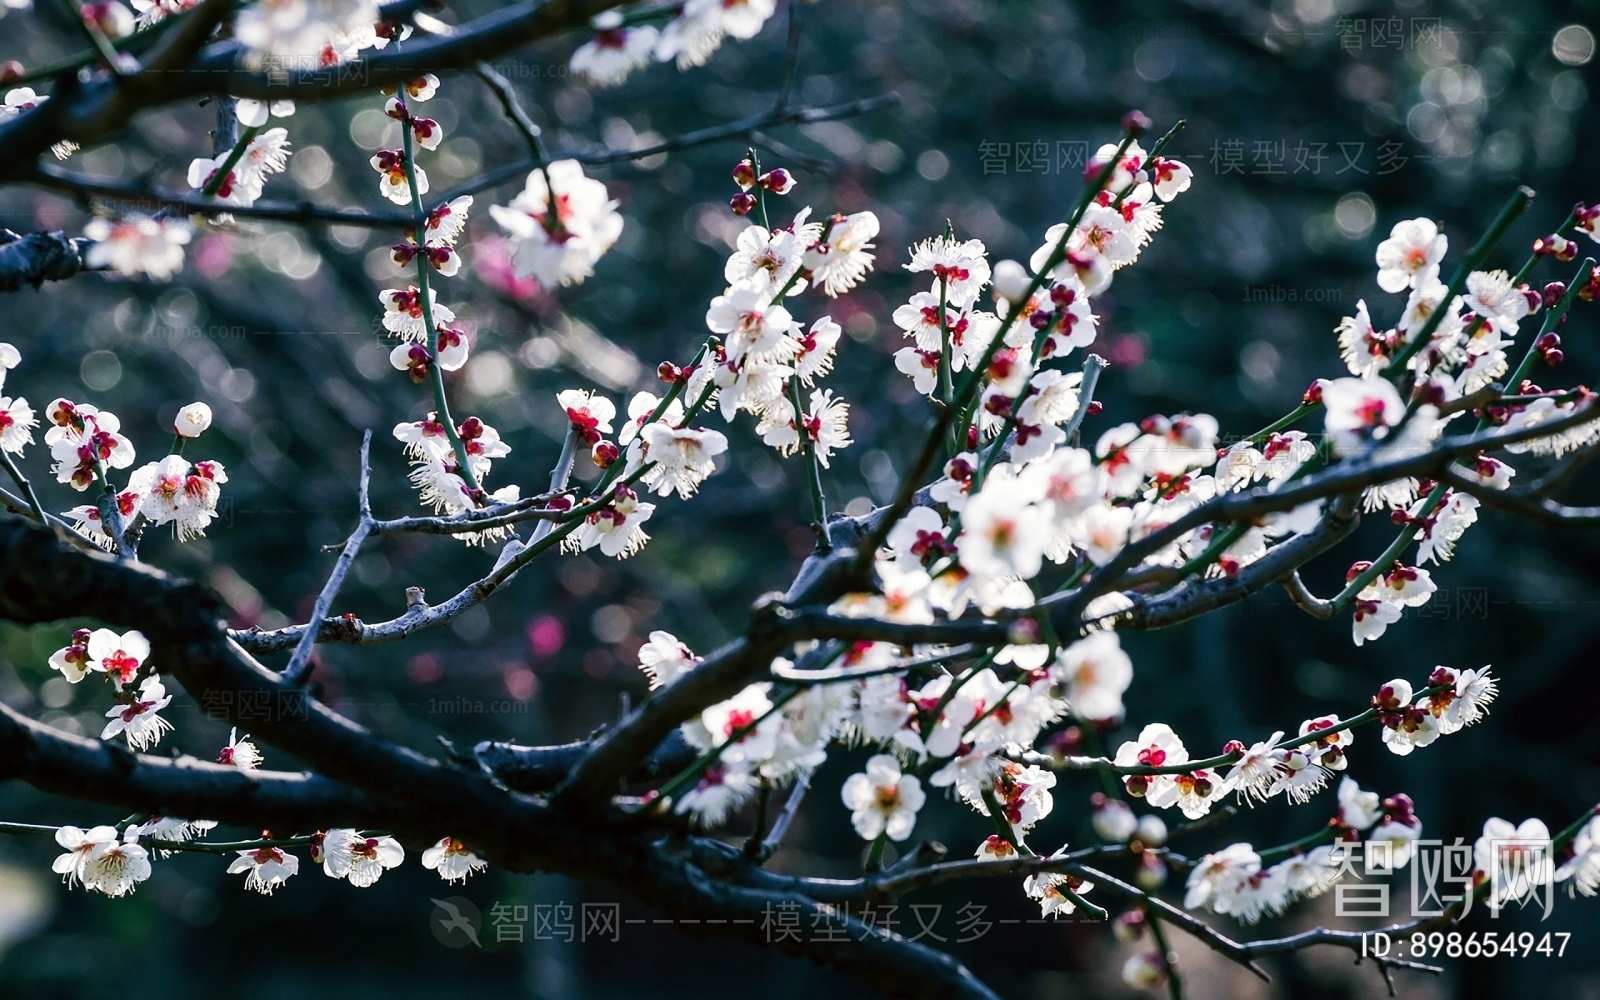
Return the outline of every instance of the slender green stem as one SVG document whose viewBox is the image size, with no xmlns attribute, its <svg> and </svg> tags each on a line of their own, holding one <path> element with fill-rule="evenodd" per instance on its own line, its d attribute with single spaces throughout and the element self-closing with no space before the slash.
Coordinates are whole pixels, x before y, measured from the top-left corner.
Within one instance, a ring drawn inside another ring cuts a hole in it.
<svg viewBox="0 0 1600 1000">
<path fill-rule="evenodd" d="M 1144 910 L 1146 924 L 1149 928 L 1154 942 L 1159 950 L 1165 970 L 1168 989 L 1169 1000 L 1184 1000 L 1184 991 L 1181 978 L 1176 968 L 1176 953 L 1171 948 L 1160 919 L 1154 907 L 1146 906 Z"/>
<path fill-rule="evenodd" d="M 1450 281 L 1439 308 L 1435 309 L 1421 328 L 1411 338 L 1382 372 L 1383 377 L 1392 379 L 1403 373 L 1410 358 L 1428 343 L 1450 309 L 1450 305 L 1461 293 L 1470 274 L 1479 268 L 1512 223 L 1529 205 L 1535 194 L 1532 190 L 1524 186 L 1518 188 L 1508 199 L 1490 226 L 1459 264 Z"/>
<path fill-rule="evenodd" d="M 201 189 L 201 195 L 215 198 L 230 174 L 247 151 L 250 145 L 261 130 L 261 126 L 253 126 L 243 129 L 224 161 L 214 172 Z"/>
<path fill-rule="evenodd" d="M 817 551 L 824 552 L 831 548 L 827 535 L 827 521 L 826 500 L 821 481 L 820 461 L 802 410 L 798 375 L 788 378 L 788 393 L 794 414 L 794 425 L 807 466 L 808 483 L 817 537 Z"/>
<path fill-rule="evenodd" d="M 882 866 L 882 859 L 887 843 L 887 832 L 879 834 L 871 843 L 864 865 L 866 871 L 871 872 L 880 870 Z"/>
<path fill-rule="evenodd" d="M 1244 441 L 1252 445 L 1260 444 L 1272 435 L 1281 431 L 1291 426 L 1305 416 L 1321 408 L 1321 403 L 1307 404 L 1303 403 L 1287 414 L 1245 438 Z"/>
<path fill-rule="evenodd" d="M 459 468 L 458 474 L 475 497 L 481 489 L 471 468 L 469 454 L 451 415 L 440 362 L 440 331 L 433 317 L 429 258 L 425 251 L 426 228 L 424 221 L 418 221 L 415 232 L 419 250 L 415 257 L 420 307 L 423 314 L 424 334 L 432 359 L 429 369 L 429 381 L 435 409 L 454 451 Z M 414 213 L 419 220 L 425 220 L 426 214 L 417 178 L 412 120 L 402 89 L 396 96 L 401 111 L 402 155 Z"/>
</svg>

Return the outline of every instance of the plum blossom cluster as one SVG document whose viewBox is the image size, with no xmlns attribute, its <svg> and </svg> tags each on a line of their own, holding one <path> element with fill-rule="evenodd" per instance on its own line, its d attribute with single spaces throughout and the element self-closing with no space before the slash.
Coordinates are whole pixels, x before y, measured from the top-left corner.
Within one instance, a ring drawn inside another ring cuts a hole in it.
<svg viewBox="0 0 1600 1000">
<path fill-rule="evenodd" d="M 1502 270 L 1470 270 L 1457 286 L 1439 278 L 1450 241 L 1434 221 L 1419 218 L 1398 222 L 1376 250 L 1377 284 L 1386 292 L 1407 297 L 1391 327 L 1379 328 L 1365 300 L 1337 325 L 1336 334 L 1349 377 L 1316 381 L 1306 395 L 1306 404 L 1324 406 L 1327 435 L 1337 455 L 1383 457 L 1425 451 L 1455 422 L 1476 413 L 1478 430 L 1493 426 L 1514 432 L 1572 416 L 1587 402 L 1585 392 L 1546 391 L 1527 377 L 1535 360 L 1556 368 L 1563 360 L 1558 329 L 1574 296 L 1591 301 L 1600 285 L 1593 274 L 1580 275 L 1583 285 L 1552 282 L 1538 289 L 1524 279 L 1529 267 L 1542 256 L 1568 262 L 1576 256 L 1576 244 L 1557 233 L 1537 240 L 1528 265 L 1514 275 Z M 1417 542 L 1417 564 L 1449 561 L 1466 529 L 1476 522 L 1480 500 L 1467 492 L 1409 476 L 1367 488 L 1363 497 L 1366 511 L 1387 510 L 1404 529 L 1406 542 Z M 1410 607 L 1426 605 L 1436 588 L 1426 570 L 1401 563 L 1399 553 L 1382 563 L 1358 562 L 1349 570 L 1355 643 L 1376 639 Z M 1506 445 L 1508 453 L 1559 456 L 1600 439 L 1600 421 L 1578 422 L 1564 430 Z M 1478 454 L 1456 468 L 1475 485 L 1506 491 L 1517 470 L 1500 458 Z M 1543 312 L 1545 319 L 1513 372 L 1508 354 L 1525 322 Z M 1512 400 L 1475 408 L 1461 402 L 1503 381 Z M 1579 205 L 1570 219 L 1594 238 L 1591 211 Z M 1406 395 L 1396 386 L 1396 379 L 1412 386 Z"/>
<path fill-rule="evenodd" d="M 734 178 L 762 220 L 741 231 L 723 272 L 729 286 L 709 304 L 705 324 L 719 339 L 707 370 L 721 414 L 730 423 L 741 410 L 755 416 L 762 441 L 787 456 L 803 451 L 808 459 L 827 469 L 833 453 L 850 445 L 848 402 L 816 384 L 832 370 L 842 327 L 825 313 L 808 324 L 794 317 L 787 300 L 812 289 L 834 299 L 858 285 L 872 265 L 879 219 L 871 212 L 832 216 L 821 222 L 812 221 L 810 207 L 800 210 L 786 227 L 768 228 L 768 195 L 781 196 L 795 189 L 793 179 L 781 168 L 762 174 L 753 156 L 735 165 Z M 736 198 L 735 212 L 750 213 Z M 802 389 L 810 392 L 802 404 Z"/>
<path fill-rule="evenodd" d="M 59 397 L 45 407 L 43 443 L 50 451 L 54 479 L 82 493 L 98 486 L 97 503 L 78 506 L 63 514 L 81 534 L 97 545 L 112 551 L 134 546 L 146 527 L 169 526 L 179 542 L 202 535 L 217 515 L 222 485 L 229 481 L 223 464 L 214 460 L 189 461 L 181 455 L 186 442 L 199 436 L 212 424 L 211 408 L 201 401 L 182 407 L 173 420 L 173 447 L 167 456 L 134 468 L 135 448 L 115 412 Z M 0 449 L 22 458 L 42 421 L 24 397 L 0 396 Z M 5 374 L 21 362 L 21 354 L 11 344 L 0 344 L 0 392 L 4 389 Z M 116 488 L 111 478 L 130 467 L 124 487 Z"/>
<path fill-rule="evenodd" d="M 391 40 L 409 33 L 409 28 L 401 29 L 381 23 L 378 5 L 372 0 L 261 0 L 242 9 L 234 20 L 234 34 L 254 64 L 305 70 L 327 67 L 354 59 L 363 49 L 382 48 Z M 164 8 L 159 18 L 183 8 L 165 9 L 169 3 L 186 5 L 186 0 L 156 0 L 153 8 Z"/>
<path fill-rule="evenodd" d="M 259 841 L 195 846 L 192 842 L 215 829 L 216 822 L 156 816 L 142 822 L 81 828 L 67 825 L 55 830 L 55 841 L 64 851 L 52 866 L 66 883 L 115 897 L 126 895 L 152 876 L 152 860 L 195 849 L 234 855 L 226 870 L 228 874 L 244 875 L 244 887 L 268 896 L 300 871 L 300 858 L 291 848 L 304 847 L 325 875 L 364 888 L 375 884 L 385 871 L 401 865 L 406 850 L 394 838 L 383 833 L 341 828 L 321 830 L 309 835 L 276 839 L 267 831 Z M 148 644 L 136 633 L 120 637 L 101 629 L 87 640 L 91 661 L 82 666 L 82 649 L 74 645 L 56 656 L 75 655 L 79 680 L 85 670 L 116 672 L 135 668 L 132 653 L 148 651 Z M 422 852 L 421 863 L 449 883 L 462 882 L 487 867 L 460 839 L 445 837 Z M 263 756 L 253 743 L 235 730 L 216 758 L 219 763 L 246 771 L 258 768 Z M 97 663 L 91 658 L 115 645 L 117 649 Z"/>
<path fill-rule="evenodd" d="M 688 0 L 684 3 L 665 6 L 636 5 L 626 9 L 605 11 L 592 19 L 593 36 L 574 51 L 570 64 L 572 70 L 603 86 L 621 83 L 632 71 L 654 62 L 674 62 L 680 70 L 703 65 L 727 38 L 746 40 L 755 37 L 777 8 L 776 0 Z"/>
</svg>

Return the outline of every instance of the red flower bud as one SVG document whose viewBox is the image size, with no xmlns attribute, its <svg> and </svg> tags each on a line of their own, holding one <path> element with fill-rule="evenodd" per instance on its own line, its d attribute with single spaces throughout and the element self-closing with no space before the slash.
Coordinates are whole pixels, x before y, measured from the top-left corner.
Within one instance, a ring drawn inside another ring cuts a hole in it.
<svg viewBox="0 0 1600 1000">
<path fill-rule="evenodd" d="M 793 175 L 783 168 L 776 168 L 760 176 L 758 183 L 765 189 L 777 195 L 785 195 L 793 189 L 796 183 Z"/>
<path fill-rule="evenodd" d="M 620 456 L 620 447 L 611 441 L 603 440 L 596 443 L 593 447 L 591 456 L 594 464 L 601 469 L 609 468 Z"/>
<path fill-rule="evenodd" d="M 732 177 L 735 182 L 744 191 L 748 191 L 756 182 L 756 177 L 751 160 L 746 158 L 737 163 L 732 172 Z"/>
<path fill-rule="evenodd" d="M 737 215 L 742 216 L 746 215 L 755 208 L 757 203 L 755 197 L 747 193 L 742 192 L 730 198 L 730 208 Z"/>
</svg>

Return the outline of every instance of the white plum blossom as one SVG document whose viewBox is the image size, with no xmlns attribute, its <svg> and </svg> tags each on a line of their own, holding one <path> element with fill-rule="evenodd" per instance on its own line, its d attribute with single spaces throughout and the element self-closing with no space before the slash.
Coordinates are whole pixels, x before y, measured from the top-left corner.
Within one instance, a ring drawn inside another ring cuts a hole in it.
<svg viewBox="0 0 1600 1000">
<path fill-rule="evenodd" d="M 1078 904 L 1068 896 L 1069 892 L 1078 899 L 1094 888 L 1093 884 L 1069 873 L 1041 871 L 1027 877 L 1022 885 L 1026 894 L 1040 903 L 1043 917 L 1058 917 L 1070 914 L 1076 910 Z M 1064 853 L 1065 845 L 1057 853 Z"/>
<path fill-rule="evenodd" d="M 648 641 L 641 646 L 639 652 L 640 668 L 648 678 L 652 690 L 668 686 L 692 668 L 700 659 L 672 633 L 657 629 L 649 634 Z"/>
<path fill-rule="evenodd" d="M 424 868 L 436 871 L 448 883 L 465 882 L 469 876 L 485 869 L 487 865 L 468 849 L 460 840 L 450 837 L 446 837 L 422 852 L 421 863 Z"/>
<path fill-rule="evenodd" d="M 976 302 L 990 276 L 985 247 L 981 240 L 958 241 L 948 237 L 936 237 L 922 242 L 910 250 L 911 261 L 904 266 L 910 272 L 931 274 L 934 279 L 935 299 L 942 285 L 947 304 L 961 310 Z"/>
<path fill-rule="evenodd" d="M 176 436 L 187 439 L 197 438 L 211 426 L 213 418 L 212 409 L 205 402 L 193 402 L 181 408 L 174 419 L 174 432 Z"/>
<path fill-rule="evenodd" d="M 1131 658 L 1122 650 L 1119 637 L 1113 632 L 1098 632 L 1074 642 L 1060 651 L 1049 673 L 1065 685 L 1065 696 L 1075 717 L 1101 722 L 1120 718 L 1124 711 L 1122 696 L 1132 682 L 1133 666 Z"/>
<path fill-rule="evenodd" d="M 354 829 L 336 828 L 324 832 L 318 857 L 323 865 L 324 874 L 332 878 L 345 879 L 357 887 L 368 887 L 377 882 L 385 870 L 397 867 L 404 860 L 405 852 L 401 845 L 390 836 L 367 836 Z"/>
<path fill-rule="evenodd" d="M 1405 404 L 1392 383 L 1382 379 L 1341 378 L 1329 381 L 1322 388 L 1322 400 L 1326 410 L 1325 427 L 1339 454 L 1352 454 L 1358 451 L 1370 440 L 1380 439 L 1401 420 L 1405 412 Z"/>
<path fill-rule="evenodd" d="M 1389 238 L 1380 243 L 1376 252 L 1376 262 L 1379 268 L 1378 283 L 1385 292 L 1398 293 L 1409 287 L 1413 288 L 1436 272 L 1447 251 L 1448 240 L 1435 223 L 1425 218 L 1418 218 L 1395 223 Z"/>
<path fill-rule="evenodd" d="M 512 260 L 518 277 L 534 277 L 542 285 L 550 287 L 580 283 L 592 274 L 595 263 L 615 244 L 623 228 L 623 219 L 616 211 L 618 202 L 610 198 L 603 183 L 585 176 L 579 162 L 570 159 L 557 161 L 529 173 L 523 191 L 507 206 L 490 206 L 490 215 L 512 239 Z"/>
<path fill-rule="evenodd" d="M 131 893 L 139 883 L 148 879 L 152 871 L 148 853 L 145 848 L 129 840 L 97 839 L 76 875 L 86 888 L 115 898 Z M 92 839 L 97 832 L 112 828 L 98 827 L 88 833 Z"/>
<path fill-rule="evenodd" d="M 240 11 L 234 22 L 234 35 L 250 55 L 253 65 L 273 64 L 281 60 L 285 65 L 296 65 L 310 58 L 323 65 L 329 65 L 353 56 L 356 50 L 376 44 L 376 37 L 367 40 L 380 16 L 376 3 L 371 0 L 263 0 Z"/>
<path fill-rule="evenodd" d="M 1124 742 L 1118 747 L 1113 762 L 1120 767 L 1171 767 L 1188 763 L 1189 755 L 1181 740 L 1168 725 L 1153 722 L 1143 728 L 1136 739 Z M 1173 774 L 1164 773 L 1152 775 L 1131 775 L 1123 780 L 1130 793 L 1143 798 L 1153 807 L 1167 808 L 1177 803 L 1178 791 Z"/>
<path fill-rule="evenodd" d="M 146 677 L 136 694 L 127 693 L 125 702 L 115 705 L 104 713 L 109 720 L 100 736 L 107 740 L 123 734 L 130 749 L 145 750 L 159 742 L 164 732 L 172 729 L 171 723 L 156 714 L 172 702 L 157 674 Z"/>
<path fill-rule="evenodd" d="M 254 890 L 266 895 L 271 895 L 273 890 L 299 871 L 299 857 L 273 845 L 240 851 L 227 870 L 229 874 L 245 873 L 245 888 Z"/>
<path fill-rule="evenodd" d="M 1232 912 L 1236 896 L 1244 882 L 1261 870 L 1261 858 L 1249 843 L 1236 843 L 1220 851 L 1203 856 L 1189 874 L 1183 904 L 1188 910 L 1204 906 L 1219 914 Z"/>
<path fill-rule="evenodd" d="M 1482 833 L 1474 845 L 1474 868 L 1487 878 L 1490 886 L 1488 905 L 1493 912 L 1512 902 L 1521 902 L 1555 878 L 1551 833 L 1545 823 L 1537 818 L 1529 819 L 1518 826 L 1494 816 L 1485 822 Z"/>
<path fill-rule="evenodd" d="M 688 499 L 715 469 L 714 457 L 727 450 L 727 438 L 715 430 L 670 427 L 658 422 L 647 425 L 630 448 L 630 467 L 637 449 L 638 459 L 653 462 L 655 467 L 643 479 L 658 495 L 665 496 L 676 491 L 681 498 Z"/>
<path fill-rule="evenodd" d="M 1595 816 L 1581 828 L 1571 842 L 1572 856 L 1554 872 L 1555 881 L 1568 883 L 1568 891 L 1588 897 L 1595 895 L 1600 889 L 1600 816 Z"/>
<path fill-rule="evenodd" d="M 659 31 L 650 25 L 624 26 L 621 12 L 610 10 L 595 16 L 590 23 L 596 34 L 576 50 L 571 57 L 570 67 L 574 73 L 582 74 L 597 84 L 608 86 L 620 83 L 635 69 L 648 64 L 658 39 Z"/>
<path fill-rule="evenodd" d="M 181 219 L 153 218 L 137 213 L 129 213 L 114 221 L 101 217 L 94 218 L 85 226 L 84 235 L 93 242 L 84 255 L 84 262 L 89 269 L 109 269 L 127 277 L 146 275 L 157 281 L 167 281 L 183 267 L 184 248 L 192 239 L 192 230 L 187 221 Z"/>
<path fill-rule="evenodd" d="M 882 836 L 897 842 L 908 839 L 914 826 L 917 813 L 925 803 L 926 795 L 917 776 L 903 774 L 898 760 L 891 755 L 881 754 L 870 758 L 864 771 L 850 776 L 843 785 L 841 796 L 846 807 L 852 810 L 852 823 L 859 836 L 870 841 Z"/>
<path fill-rule="evenodd" d="M 83 883 L 83 873 L 91 855 L 102 845 L 116 843 L 121 837 L 114 826 L 96 826 L 87 831 L 71 825 L 59 828 L 54 835 L 58 845 L 66 852 L 55 859 L 52 866 L 54 872 L 63 876 L 63 881 L 69 886 Z"/>
<path fill-rule="evenodd" d="M 682 794 L 674 808 L 675 813 L 690 813 L 702 827 L 714 827 L 721 824 L 729 812 L 754 795 L 760 783 L 743 760 L 714 764 L 707 768 L 696 785 Z"/>
<path fill-rule="evenodd" d="M 863 211 L 847 216 L 835 216 L 830 222 L 824 238 L 805 252 L 803 259 L 805 267 L 812 272 L 811 283 L 830 298 L 843 294 L 859 283 L 872 266 L 874 255 L 869 252 L 874 246 L 871 242 L 879 232 L 879 220 L 873 212 Z"/>
<path fill-rule="evenodd" d="M 249 738 L 248 733 L 243 737 L 239 736 L 236 727 L 230 731 L 229 743 L 219 753 L 218 762 L 234 766 L 241 770 L 249 771 L 258 768 L 263 758 L 261 752 Z"/>
</svg>

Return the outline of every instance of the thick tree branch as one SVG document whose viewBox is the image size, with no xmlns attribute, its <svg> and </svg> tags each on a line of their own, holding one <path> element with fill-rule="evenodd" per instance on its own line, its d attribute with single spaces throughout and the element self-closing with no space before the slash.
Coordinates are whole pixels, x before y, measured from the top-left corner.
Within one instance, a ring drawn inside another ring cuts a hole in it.
<svg viewBox="0 0 1600 1000">
<path fill-rule="evenodd" d="M 83 256 L 92 241 L 82 238 L 70 238 L 61 232 L 37 232 L 24 235 L 7 230 L 0 230 L 0 293 L 12 293 L 29 286 L 37 288 L 46 281 L 65 280 L 87 269 Z"/>
</svg>

